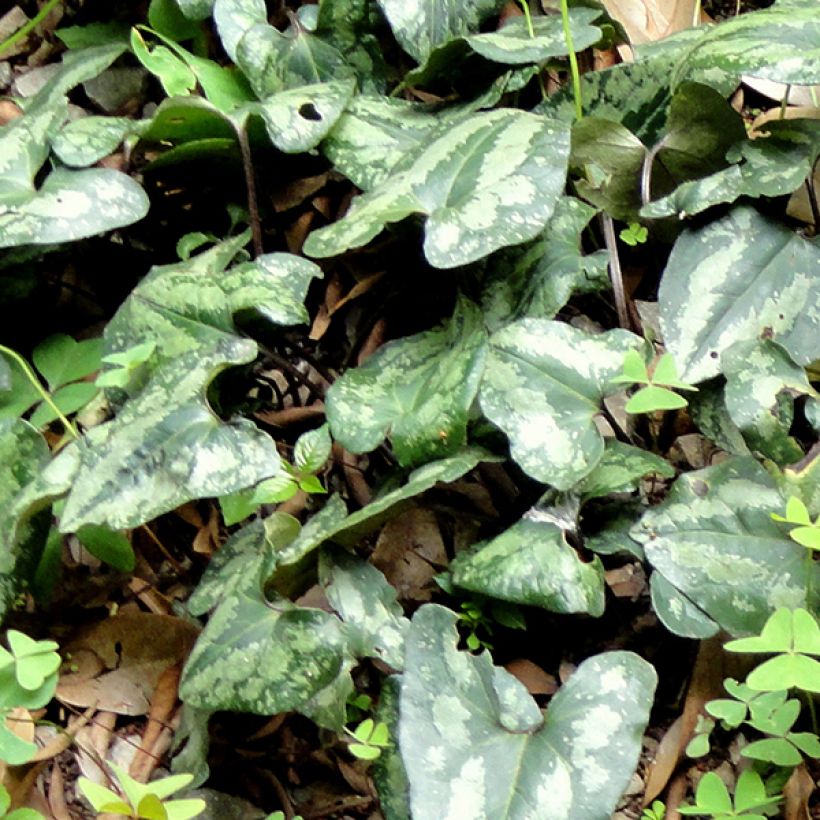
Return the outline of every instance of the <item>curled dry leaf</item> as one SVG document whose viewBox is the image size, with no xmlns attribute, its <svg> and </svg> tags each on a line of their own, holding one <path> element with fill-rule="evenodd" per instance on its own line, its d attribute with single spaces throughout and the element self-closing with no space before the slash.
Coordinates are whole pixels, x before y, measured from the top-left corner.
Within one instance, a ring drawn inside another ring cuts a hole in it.
<svg viewBox="0 0 820 820">
<path fill-rule="evenodd" d="M 609 13 L 622 24 L 633 44 L 637 44 L 655 41 L 694 25 L 696 9 L 699 5 L 695 0 L 603 0 L 603 4 Z"/>
<path fill-rule="evenodd" d="M 178 618 L 150 613 L 130 612 L 120 614 L 83 630 L 64 647 L 66 656 L 77 671 L 66 671 L 61 677 L 57 689 L 57 698 L 67 704 L 82 707 L 93 706 L 123 715 L 142 715 L 147 713 L 152 695 L 163 672 L 186 658 L 199 632 L 195 626 Z"/>
</svg>

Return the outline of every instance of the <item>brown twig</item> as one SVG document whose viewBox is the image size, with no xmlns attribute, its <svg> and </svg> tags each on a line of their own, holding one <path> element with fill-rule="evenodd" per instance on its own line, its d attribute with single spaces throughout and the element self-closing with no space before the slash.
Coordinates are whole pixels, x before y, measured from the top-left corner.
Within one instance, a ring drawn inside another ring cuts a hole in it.
<svg viewBox="0 0 820 820">
<path fill-rule="evenodd" d="M 618 323 L 621 328 L 630 329 L 631 326 L 623 282 L 623 276 L 619 258 L 613 220 L 609 214 L 602 212 L 600 215 L 606 247 L 609 253 L 609 272 L 618 319 Z"/>
<path fill-rule="evenodd" d="M 240 149 L 244 174 L 246 183 L 248 209 L 254 249 L 254 257 L 263 254 L 263 242 L 260 217 L 259 213 L 255 177 L 251 151 L 245 126 L 237 129 L 237 137 Z"/>
</svg>

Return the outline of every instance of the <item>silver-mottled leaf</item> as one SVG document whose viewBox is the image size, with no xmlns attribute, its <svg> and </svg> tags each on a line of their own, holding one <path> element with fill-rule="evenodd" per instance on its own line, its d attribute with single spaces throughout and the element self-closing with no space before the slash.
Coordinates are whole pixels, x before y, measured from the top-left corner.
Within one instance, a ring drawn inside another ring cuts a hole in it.
<svg viewBox="0 0 820 820">
<path fill-rule="evenodd" d="M 236 587 L 211 616 L 184 668 L 180 688 L 181 699 L 198 709 L 239 711 L 271 715 L 290 710 L 302 711 L 304 706 L 329 687 L 335 696 L 338 677 L 352 661 L 348 654 L 343 626 L 336 617 L 320 610 L 298 608 L 285 599 L 266 600 L 261 591 L 261 578 L 253 573 L 252 568 L 244 584 Z M 309 710 L 314 718 L 322 711 L 315 702 Z M 340 725 L 325 725 L 340 730 Z"/>
<path fill-rule="evenodd" d="M 817 340 L 820 327 L 820 247 L 744 205 L 702 228 L 684 231 L 675 243 L 664 273 L 659 292 L 660 317 L 664 338 L 684 381 L 696 383 L 720 373 L 720 355 L 734 343 L 766 337 L 778 342 L 798 364 L 807 364 L 817 357 Z"/>
<path fill-rule="evenodd" d="M 666 579 L 662 574 L 655 572 L 650 579 L 650 591 L 653 610 L 666 628 L 674 634 L 683 637 L 704 640 L 717 634 L 720 627 L 699 608 Z"/>
<path fill-rule="evenodd" d="M 0 423 L 0 618 L 12 603 L 23 582 L 27 580 L 25 569 L 32 570 L 44 542 L 46 532 L 27 519 L 27 510 L 18 504 L 24 489 L 33 483 L 50 459 L 48 446 L 40 433 L 27 422 L 17 419 L 2 419 Z M 21 563 L 29 566 L 20 567 Z"/>
<path fill-rule="evenodd" d="M 214 4 L 214 0 L 175 0 L 175 1 L 184 15 L 191 20 L 202 20 L 210 15 Z"/>
<path fill-rule="evenodd" d="M 707 32 L 693 47 L 676 72 L 675 81 L 680 80 L 693 70 L 714 66 L 726 71 L 785 83 L 811 85 L 820 83 L 820 15 L 816 5 L 789 8 L 774 7 L 734 17 Z"/>
<path fill-rule="evenodd" d="M 465 553 L 460 553 L 450 565 L 453 581 L 458 586 L 487 596 L 520 604 L 536 606 L 558 613 L 584 613 L 598 617 L 603 613 L 605 605 L 603 567 L 597 556 L 592 562 L 585 562 L 567 541 L 565 530 L 548 516 L 548 512 L 536 508 L 499 535 Z"/>
<path fill-rule="evenodd" d="M 499 11 L 503 4 L 503 0 L 378 0 L 396 39 L 403 48 L 421 64 L 434 48 L 456 37 L 477 32 L 482 22 Z"/>
<path fill-rule="evenodd" d="M 806 563 L 805 549 L 788 538 L 787 529 L 772 520 L 769 514 L 783 510 L 785 502 L 768 473 L 751 458 L 737 457 L 715 466 L 685 474 L 678 478 L 666 500 L 660 505 L 647 511 L 631 535 L 644 546 L 648 560 L 661 575 L 724 629 L 734 635 L 758 632 L 770 614 L 779 606 L 812 608 L 813 603 L 807 601 L 809 574 L 820 575 L 816 565 Z M 817 578 L 813 578 L 814 595 L 820 586 Z"/>
<path fill-rule="evenodd" d="M 130 224 L 143 218 L 148 211 L 149 201 L 141 186 L 128 176 L 115 170 L 98 168 L 73 171 L 59 167 L 48 176 L 39 191 L 33 193 L 29 200 L 12 205 L 0 205 L 0 248 L 26 244 L 47 244 L 77 240 Z"/>
<path fill-rule="evenodd" d="M 474 100 L 445 108 L 394 98 L 364 94 L 355 96 L 322 145 L 322 150 L 335 166 L 361 189 L 367 191 L 386 180 L 393 169 L 402 170 L 442 131 L 449 129 L 456 123 L 469 117 L 475 111 L 496 104 L 506 85 L 497 81 L 489 91 Z"/>
<path fill-rule="evenodd" d="M 666 478 L 674 478 L 675 470 L 669 462 L 654 453 L 609 438 L 606 442 L 604 454 L 593 470 L 573 489 L 584 501 L 614 493 L 630 492 L 636 489 L 641 478 L 651 473 Z"/>
<path fill-rule="evenodd" d="M 793 418 L 793 395 L 818 395 L 809 382 L 804 369 L 796 365 L 779 345 L 769 340 L 736 342 L 721 355 L 721 368 L 727 380 L 724 396 L 729 414 L 744 436 L 751 449 L 760 453 L 780 464 L 789 464 L 800 460 L 804 454 L 798 442 L 788 434 Z"/>
<path fill-rule="evenodd" d="M 327 395 L 327 416 L 334 438 L 350 451 L 359 453 L 373 451 L 388 434 L 400 464 L 404 466 L 422 463 L 454 453 L 465 443 L 469 410 L 477 392 L 483 369 L 487 341 L 480 310 L 471 302 L 462 297 L 452 318 L 442 327 L 391 342 L 381 348 L 362 366 L 349 370 L 333 384 Z"/>
<path fill-rule="evenodd" d="M 353 545 L 364 535 L 376 529 L 387 520 L 397 515 L 409 505 L 414 497 L 430 489 L 438 483 L 452 482 L 471 470 L 480 462 L 501 460 L 482 448 L 468 447 L 453 456 L 426 464 L 411 472 L 404 484 L 379 496 L 361 509 L 345 517 L 346 508 L 344 502 L 337 496 L 332 496 L 321 512 L 309 520 L 298 537 L 280 552 L 278 559 L 280 564 L 294 563 L 328 540 L 347 545 Z"/>
<path fill-rule="evenodd" d="M 406 170 L 393 176 L 367 194 L 357 197 L 346 217 L 309 235 L 304 252 L 323 258 L 366 244 L 386 226 L 415 213 L 427 214 L 424 245 L 425 256 L 434 267 L 449 268 L 475 261 L 495 250 L 533 238 L 546 224 L 564 187 L 569 148 L 568 127 L 524 112 L 506 109 L 477 114 L 456 125 L 433 142 Z"/>
<path fill-rule="evenodd" d="M 256 24 L 267 24 L 267 12 L 265 0 L 214 0 L 213 5 L 213 17 L 223 48 L 233 62 L 237 64 L 237 45 L 245 33 Z"/>
<path fill-rule="evenodd" d="M 120 144 L 127 133 L 135 128 L 135 122 L 129 118 L 118 117 L 90 116 L 70 121 L 61 129 L 54 139 L 52 149 L 59 159 L 68 166 L 80 168 L 92 165 L 113 152 Z"/>
<path fill-rule="evenodd" d="M 401 686 L 399 744 L 409 779 L 412 817 L 418 820 L 598 820 L 610 816 L 635 768 L 657 678 L 652 667 L 632 652 L 608 652 L 585 661 L 551 701 L 545 719 L 520 682 L 501 668 L 494 667 L 487 652 L 477 657 L 457 651 L 456 615 L 443 607 L 427 604 L 415 614 L 408 637 L 406 667 Z"/>
<path fill-rule="evenodd" d="M 509 325 L 493 335 L 480 393 L 481 407 L 487 417 L 509 436 L 512 456 L 529 475 L 559 489 L 568 489 L 592 470 L 603 454 L 605 443 L 592 420 L 600 412 L 601 398 L 618 390 L 618 386 L 609 386 L 610 379 L 620 372 L 626 351 L 637 348 L 641 340 L 629 332 L 617 330 L 594 336 L 563 323 L 546 320 L 524 319 Z"/>
<path fill-rule="evenodd" d="M 324 588 L 328 601 L 344 623 L 351 652 L 358 658 L 370 657 L 380 659 L 396 670 L 402 670 L 404 662 L 404 642 L 408 623 L 396 598 L 396 591 L 387 581 L 382 573 L 371 564 L 342 550 L 325 548 L 321 552 L 319 562 L 319 579 Z"/>
<path fill-rule="evenodd" d="M 581 251 L 581 233 L 596 213 L 596 209 L 573 197 L 561 197 L 544 232 L 531 244 L 502 250 L 489 259 L 482 298 L 482 304 L 485 324 L 491 329 L 497 329 L 512 320 L 525 317 L 550 319 L 564 306 L 574 292 L 584 293 L 610 287 L 607 272 L 608 254 L 604 249 L 585 255 Z"/>
<path fill-rule="evenodd" d="M 271 140 L 278 149 L 286 153 L 297 153 L 309 151 L 321 142 L 335 124 L 352 96 L 355 85 L 354 80 L 342 80 L 337 82 L 321 83 L 278 92 L 250 108 L 262 117 Z"/>
<path fill-rule="evenodd" d="M 114 420 L 90 429 L 80 453 L 80 466 L 60 521 L 62 531 L 73 532 L 86 523 L 105 524 L 116 530 L 137 526 L 192 499 L 220 496 L 254 484 L 279 472 L 280 462 L 274 441 L 245 418 L 223 422 L 204 401 L 206 386 L 222 368 L 254 360 L 257 346 L 251 341 L 226 335 L 211 346 L 200 345 L 155 368 L 145 389 L 127 402 Z"/>
<path fill-rule="evenodd" d="M 567 55 L 567 47 L 561 17 L 557 15 L 535 17 L 532 21 L 534 37 L 530 33 L 524 17 L 512 17 L 497 31 L 471 35 L 465 38 L 471 49 L 487 59 L 506 64 L 540 63 L 552 57 Z M 582 51 L 596 44 L 601 39 L 601 30 L 591 24 L 602 15 L 597 8 L 576 7 L 571 9 L 569 18 L 573 43 L 576 51 Z"/>
<path fill-rule="evenodd" d="M 337 50 L 304 28 L 294 27 L 284 34 L 266 23 L 259 23 L 246 30 L 236 46 L 236 62 L 242 70 L 255 94 L 263 100 L 278 92 L 302 86 L 352 78 L 354 73 Z"/>
</svg>

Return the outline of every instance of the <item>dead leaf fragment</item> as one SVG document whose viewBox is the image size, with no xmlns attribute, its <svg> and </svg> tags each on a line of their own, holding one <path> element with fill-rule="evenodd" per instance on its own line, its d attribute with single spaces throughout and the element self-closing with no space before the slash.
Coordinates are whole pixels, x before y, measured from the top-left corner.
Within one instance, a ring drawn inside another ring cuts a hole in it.
<svg viewBox="0 0 820 820">
<path fill-rule="evenodd" d="M 785 799 L 784 812 L 784 820 L 810 820 L 810 816 L 808 803 L 815 786 L 813 779 L 807 770 L 805 763 L 803 763 L 794 769 L 791 776 L 783 789 Z"/>
<path fill-rule="evenodd" d="M 525 658 L 520 658 L 512 661 L 505 666 L 506 670 L 517 678 L 526 688 L 530 695 L 553 695 L 558 689 L 558 684 L 554 676 L 544 671 L 540 666 Z"/>
<path fill-rule="evenodd" d="M 421 602 L 429 601 L 432 594 L 434 576 L 447 564 L 446 550 L 435 514 L 431 510 L 417 507 L 405 512 L 387 523 L 381 531 L 371 560 L 376 567 L 382 571 L 389 582 L 397 589 L 399 600 Z"/>
<path fill-rule="evenodd" d="M 83 630 L 63 647 L 72 665 L 78 669 L 62 674 L 55 695 L 64 703 L 85 708 L 94 705 L 101 709 L 124 715 L 142 715 L 147 713 L 150 699 L 162 674 L 167 668 L 183 661 L 191 650 L 199 631 L 193 624 L 171 616 L 140 612 L 123 613 Z"/>
<path fill-rule="evenodd" d="M 647 591 L 646 576 L 642 566 L 635 562 L 605 572 L 605 580 L 615 596 L 621 598 L 629 598 L 634 601 Z"/>
<path fill-rule="evenodd" d="M 696 8 L 699 4 L 694 0 L 603 0 L 603 4 L 609 14 L 621 23 L 626 31 L 632 44 L 639 44 L 659 40 L 673 33 L 692 27 L 695 21 Z"/>
</svg>

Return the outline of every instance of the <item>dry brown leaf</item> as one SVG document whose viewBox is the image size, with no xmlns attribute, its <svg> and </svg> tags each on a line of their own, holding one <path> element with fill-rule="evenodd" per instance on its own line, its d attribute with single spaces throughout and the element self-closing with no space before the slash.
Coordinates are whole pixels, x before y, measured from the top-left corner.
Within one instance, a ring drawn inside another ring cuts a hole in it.
<svg viewBox="0 0 820 820">
<path fill-rule="evenodd" d="M 309 335 L 309 339 L 313 341 L 318 341 L 324 336 L 330 324 L 331 307 L 342 297 L 343 287 L 340 276 L 333 270 L 328 278 L 326 283 L 323 301 L 318 310 L 311 327 Z"/>
<path fill-rule="evenodd" d="M 696 0 L 602 0 L 603 4 L 610 15 L 621 23 L 626 31 L 632 44 L 638 44 L 655 41 L 679 31 L 692 27 L 695 21 L 696 9 L 699 5 Z"/>
<path fill-rule="evenodd" d="M 807 770 L 804 762 L 794 769 L 791 776 L 782 790 L 785 798 L 784 813 L 784 820 L 810 820 L 809 800 L 814 791 L 815 785 L 812 777 Z"/>
<path fill-rule="evenodd" d="M 634 601 L 647 590 L 646 576 L 642 566 L 635 562 L 605 572 L 605 580 L 615 596 L 621 598 L 629 598 Z"/>
<path fill-rule="evenodd" d="M 693 670 L 682 714 L 667 731 L 659 746 L 654 760 L 648 768 L 644 798 L 644 806 L 652 802 L 665 788 L 684 753 L 686 747 L 693 736 L 698 717 L 701 713 L 705 702 L 720 695 L 722 690 L 723 670 L 723 653 L 721 643 L 717 637 L 701 642 Z"/>
<path fill-rule="evenodd" d="M 325 172 L 315 176 L 294 180 L 282 188 L 274 191 L 272 195 L 274 210 L 278 213 L 297 207 L 319 191 L 327 182 L 329 173 Z"/>
<path fill-rule="evenodd" d="M 399 599 L 405 601 L 424 602 L 430 600 L 434 584 L 433 578 L 447 563 L 446 550 L 435 514 L 428 509 L 415 506 L 388 522 L 381 531 L 371 560 L 376 567 L 382 571 L 389 582 L 397 590 Z"/>
<path fill-rule="evenodd" d="M 330 309 L 329 313 L 330 317 L 345 305 L 351 301 L 361 296 L 366 293 L 384 277 L 384 271 L 380 271 L 367 277 L 356 283 L 346 295 L 338 300 Z"/>
<path fill-rule="evenodd" d="M 162 674 L 167 668 L 184 660 L 197 637 L 198 629 L 193 625 L 176 617 L 140 612 L 123 613 L 85 629 L 65 645 L 65 651 L 78 670 L 61 675 L 56 695 L 60 701 L 79 707 L 96 706 L 101 709 L 125 715 L 142 715 L 147 713 L 150 699 Z"/>
<path fill-rule="evenodd" d="M 505 669 L 520 681 L 531 695 L 553 695 L 558 689 L 558 684 L 554 676 L 544 671 L 540 666 L 525 658 L 516 659 L 505 665 Z"/>
</svg>

